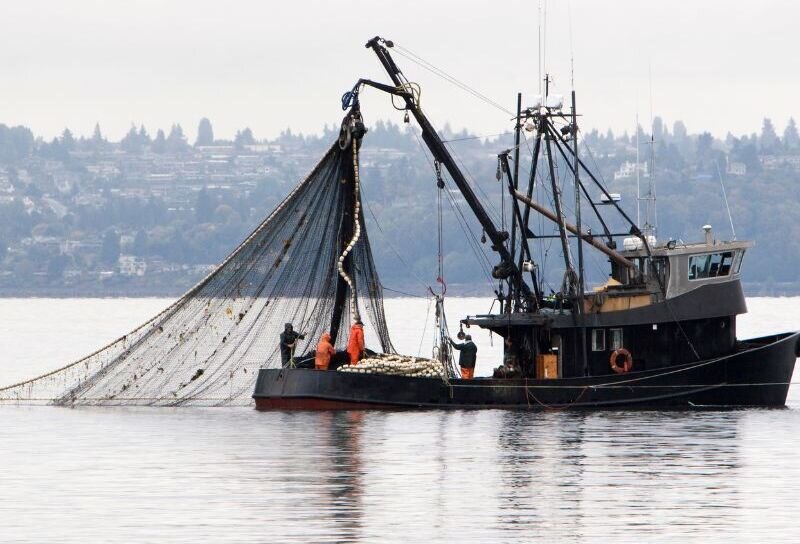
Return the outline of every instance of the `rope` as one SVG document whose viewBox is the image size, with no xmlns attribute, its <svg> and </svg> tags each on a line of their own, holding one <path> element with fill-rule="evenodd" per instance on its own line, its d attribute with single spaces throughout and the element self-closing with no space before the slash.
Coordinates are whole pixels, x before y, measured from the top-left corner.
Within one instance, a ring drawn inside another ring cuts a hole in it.
<svg viewBox="0 0 800 544">
<path fill-rule="evenodd" d="M 360 222 L 360 209 L 359 186 L 360 182 L 358 164 L 358 142 L 356 138 L 352 138 L 351 144 L 352 148 L 354 177 L 354 197 L 355 201 L 354 210 L 354 235 L 339 258 L 337 267 L 339 274 L 349 286 L 351 293 L 350 309 L 352 317 L 356 321 L 360 319 L 357 306 L 357 297 L 356 288 L 352 279 L 344 269 L 344 260 L 351 251 L 360 238 L 361 231 Z"/>
<path fill-rule="evenodd" d="M 361 189 L 361 193 L 364 198 L 366 208 L 373 220 L 378 230 L 386 243 L 398 259 L 406 268 L 411 275 L 419 282 L 423 289 L 427 290 L 427 285 L 423 279 L 418 275 L 414 271 L 410 264 L 406 261 L 385 233 L 377 217 L 371 207 L 362 187 Z M 384 286 L 384 289 L 391 290 Z M 417 295 L 408 295 L 411 296 L 419 296 Z M 420 297 L 424 299 L 428 297 Z"/>
<path fill-rule="evenodd" d="M 428 71 L 470 94 L 482 101 L 509 115 L 515 115 L 515 113 L 507 109 L 495 101 L 491 99 L 437 67 L 422 58 L 410 50 L 395 43 L 394 50 L 400 55 Z"/>
<path fill-rule="evenodd" d="M 414 294 L 390 288 L 385 286 L 386 285 L 381 284 L 381 288 L 384 290 L 399 294 L 405 296 L 413 298 L 425 299 L 429 299 L 432 297 Z"/>
<path fill-rule="evenodd" d="M 459 165 L 465 174 L 465 178 L 470 185 L 475 191 L 480 192 L 483 198 L 482 203 L 486 212 L 495 223 L 499 223 L 498 211 L 493 203 L 493 201 L 477 180 L 477 179 L 470 171 L 465 162 L 454 148 L 450 145 L 445 145 L 455 160 Z M 501 189 L 500 193 L 502 196 L 505 192 Z"/>
<path fill-rule="evenodd" d="M 442 286 L 442 297 L 446 290 L 446 286 L 444 276 L 443 220 L 442 197 L 442 192 L 445 186 L 441 173 L 441 165 L 438 161 L 434 161 L 434 165 L 437 181 L 437 246 L 438 268 L 436 281 Z"/>
<path fill-rule="evenodd" d="M 488 281 L 488 286 L 493 287 L 493 281 L 490 274 L 491 264 L 485 254 L 482 250 L 477 238 L 469 227 L 468 223 L 453 196 L 449 191 L 446 191 L 451 206 L 457 215 L 456 217 L 468 243 L 475 256 L 482 271 Z M 434 164 L 427 152 L 416 131 L 412 131 L 423 154 L 423 155 L 434 172 L 436 171 Z"/>
<path fill-rule="evenodd" d="M 486 139 L 500 136 L 511 135 L 515 133 L 511 132 L 504 132 L 495 134 L 480 136 L 480 135 L 464 137 L 447 140 L 442 140 L 442 143 L 455 143 L 464 141 L 482 139 Z M 518 146 L 512 146 L 511 150 L 515 149 Z"/>
<path fill-rule="evenodd" d="M 421 86 L 417 83 L 411 82 L 407 81 L 395 87 L 397 91 L 406 93 L 411 95 L 412 100 L 414 101 L 418 109 L 421 111 Z M 407 106 L 403 103 L 399 106 L 395 103 L 396 95 L 391 93 L 390 97 L 392 105 L 396 110 L 403 111 L 407 110 Z"/>
<path fill-rule="evenodd" d="M 420 337 L 420 341 L 418 349 L 418 356 L 421 356 L 422 346 L 424 341 L 424 337 L 427 330 L 427 326 L 430 315 L 430 311 L 434 298 L 430 296 L 426 312 L 426 316 L 422 333 Z"/>
<path fill-rule="evenodd" d="M 443 380 L 446 385 L 451 385 L 449 381 L 449 376 L 459 377 L 460 373 L 455 364 L 452 351 L 449 347 L 450 338 L 444 306 L 444 295 L 436 296 L 436 309 L 435 320 L 437 328 L 437 335 L 434 339 L 433 354 L 434 358 L 438 357 L 443 367 L 446 370 L 442 377 Z"/>
</svg>

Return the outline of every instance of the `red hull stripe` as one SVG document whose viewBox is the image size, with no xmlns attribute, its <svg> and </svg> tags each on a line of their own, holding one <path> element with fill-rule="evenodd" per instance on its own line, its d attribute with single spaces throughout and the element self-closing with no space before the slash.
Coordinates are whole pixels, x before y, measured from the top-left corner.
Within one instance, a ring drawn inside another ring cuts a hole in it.
<svg viewBox="0 0 800 544">
<path fill-rule="evenodd" d="M 404 408 L 403 406 L 384 404 L 345 401 L 314 398 L 278 398 L 274 397 L 268 398 L 260 398 L 256 397 L 255 400 L 256 409 L 261 411 L 276 410 L 356 410 L 379 409 L 391 409 L 395 410 Z"/>
</svg>

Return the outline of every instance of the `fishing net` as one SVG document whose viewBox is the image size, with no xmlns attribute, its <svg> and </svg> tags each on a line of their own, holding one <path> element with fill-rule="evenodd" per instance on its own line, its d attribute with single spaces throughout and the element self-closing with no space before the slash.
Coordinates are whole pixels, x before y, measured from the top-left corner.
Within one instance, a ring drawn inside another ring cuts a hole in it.
<svg viewBox="0 0 800 544">
<path fill-rule="evenodd" d="M 306 338 L 298 340 L 295 354 L 312 352 L 323 332 L 330 331 L 338 350 L 346 345 L 351 321 L 359 316 L 364 323 L 367 347 L 393 353 L 383 310 L 382 291 L 372 256 L 361 207 L 358 153 L 360 138 L 351 135 L 348 125 L 339 141 L 335 142 L 316 166 L 271 213 L 212 273 L 150 321 L 87 357 L 52 372 L 15 385 L 0 388 L 0 402 L 51 402 L 63 405 L 107 405 L 216 406 L 249 404 L 258 368 L 281 366 L 279 336 L 288 321 Z"/>
</svg>

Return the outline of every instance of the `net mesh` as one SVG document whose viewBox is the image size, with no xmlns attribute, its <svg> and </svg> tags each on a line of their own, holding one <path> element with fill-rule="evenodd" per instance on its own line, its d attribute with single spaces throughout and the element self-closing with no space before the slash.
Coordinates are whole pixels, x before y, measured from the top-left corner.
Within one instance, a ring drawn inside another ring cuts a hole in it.
<svg viewBox="0 0 800 544">
<path fill-rule="evenodd" d="M 0 402 L 51 402 L 64 405 L 94 405 L 217 406 L 249 404 L 258 369 L 281 366 L 279 336 L 288 321 L 306 338 L 299 340 L 294 353 L 303 354 L 313 351 L 323 332 L 332 331 L 337 349 L 344 348 L 354 311 L 364 322 L 367 347 L 393 353 L 383 310 L 382 293 L 360 207 L 358 176 L 358 140 L 334 143 L 314 169 L 215 270 L 165 310 L 126 335 L 82 359 L 50 373 L 0 389 Z"/>
</svg>

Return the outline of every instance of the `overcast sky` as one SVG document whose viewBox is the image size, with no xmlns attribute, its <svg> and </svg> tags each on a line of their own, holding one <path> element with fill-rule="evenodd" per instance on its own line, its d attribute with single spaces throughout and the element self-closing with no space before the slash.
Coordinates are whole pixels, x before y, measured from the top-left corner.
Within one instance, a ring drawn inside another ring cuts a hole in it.
<svg viewBox="0 0 800 544">
<path fill-rule="evenodd" d="M 538 86 L 538 0 L 381 1 L 107 0 L 5 0 L 0 11 L 0 82 L 0 123 L 26 125 L 49 139 L 69 126 L 76 134 L 90 135 L 96 121 L 109 138 L 119 139 L 133 123 L 143 123 L 152 134 L 178 121 L 193 142 L 199 118 L 210 117 L 217 137 L 229 138 L 240 128 L 250 126 L 257 138 L 273 137 L 288 126 L 297 132 L 314 132 L 341 119 L 339 97 L 361 76 L 385 79 L 373 54 L 363 47 L 367 39 L 377 34 L 390 38 L 512 110 L 517 90 L 534 95 Z M 552 0 L 547 3 L 547 68 L 554 76 L 556 92 L 569 93 L 569 52 L 574 50 L 576 87 L 584 127 L 633 131 L 637 111 L 643 125 L 649 124 L 651 80 L 653 110 L 668 122 L 682 118 L 691 132 L 708 129 L 718 135 L 759 131 L 762 117 L 771 117 L 780 131 L 790 116 L 800 117 L 800 3 L 787 0 L 732 2 L 728 0 L 656 1 L 633 0 Z M 409 79 L 423 85 L 422 105 L 437 127 L 446 123 L 486 136 L 510 128 L 507 115 L 478 101 L 400 56 L 395 58 Z M 363 109 L 368 122 L 384 119 L 402 120 L 384 97 L 373 91 L 365 98 Z"/>
</svg>

